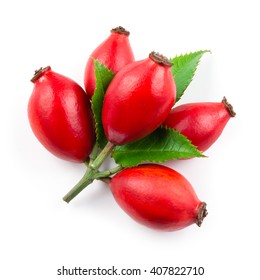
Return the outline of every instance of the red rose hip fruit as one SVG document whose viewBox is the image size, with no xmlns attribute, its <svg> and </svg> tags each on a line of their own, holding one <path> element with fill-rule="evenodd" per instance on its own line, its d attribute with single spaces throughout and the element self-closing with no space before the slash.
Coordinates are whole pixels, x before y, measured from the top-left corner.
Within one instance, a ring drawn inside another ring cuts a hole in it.
<svg viewBox="0 0 260 280">
<path fill-rule="evenodd" d="M 58 157 L 67 160 L 77 162 L 82 162 L 86 160 L 92 150 L 95 140 L 95 134 L 93 118 L 89 99 L 85 92 L 77 83 L 70 79 L 51 70 L 49 66 L 36 71 L 31 81 L 34 83 L 34 88 L 28 104 L 28 117 L 33 132 L 43 146 L 53 154 Z"/>
<path fill-rule="evenodd" d="M 102 63 L 115 74 L 126 65 L 134 61 L 134 55 L 128 37 L 130 33 L 122 27 L 120 25 L 119 27 L 112 29 L 109 37 L 104 41 L 93 51 L 88 60 L 85 68 L 84 81 L 85 89 L 88 95 L 92 97 L 94 93 L 96 85 L 93 58 L 98 60 L 101 64 Z"/>
<path fill-rule="evenodd" d="M 148 135 L 161 125 L 168 115 L 175 101 L 176 95 L 176 88 L 174 79 L 171 72 L 172 63 L 166 58 L 158 53 L 152 52 L 147 59 L 146 59 L 129 64 L 116 74 L 109 86 L 105 94 L 102 112 L 102 120 L 105 133 L 109 141 L 117 145 L 121 145 L 136 141 Z"/>
<path fill-rule="evenodd" d="M 200 226 L 205 216 L 207 215 L 206 204 L 200 201 L 190 183 L 179 173 L 167 167 L 155 164 L 148 164 L 126 169 L 115 175 L 110 182 L 110 187 L 115 199 L 121 208 L 131 217 L 136 221 L 151 228 L 166 231 L 173 231 L 182 229 L 194 223 Z"/>
<path fill-rule="evenodd" d="M 189 103 L 178 106 L 173 108 L 167 118 L 163 124 L 164 126 L 178 130 L 182 134 L 186 136 L 198 149 L 203 152 L 206 150 L 218 139 L 229 120 L 236 115 L 231 104 L 228 103 L 226 98 L 224 97 L 221 103 L 211 102 Z"/>
</svg>

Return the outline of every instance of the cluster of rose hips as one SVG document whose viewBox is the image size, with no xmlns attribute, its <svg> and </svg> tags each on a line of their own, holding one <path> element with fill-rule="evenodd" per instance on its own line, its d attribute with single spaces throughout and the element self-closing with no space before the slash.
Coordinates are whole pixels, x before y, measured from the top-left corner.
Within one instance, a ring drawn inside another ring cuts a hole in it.
<svg viewBox="0 0 260 280">
<path fill-rule="evenodd" d="M 64 201 L 69 202 L 87 186 L 95 180 L 101 180 L 108 183 L 116 201 L 126 213 L 138 222 L 152 228 L 168 231 L 178 230 L 195 223 L 200 226 L 204 218 L 207 214 L 206 203 L 200 201 L 190 183 L 179 173 L 164 165 L 147 162 L 135 166 L 127 167 L 120 164 L 110 170 L 100 171 L 100 167 L 106 158 L 111 154 L 115 147 L 137 142 L 148 136 L 160 127 L 166 127 L 177 131 L 187 138 L 200 152 L 204 152 L 215 142 L 222 132 L 229 119 L 235 115 L 232 107 L 224 97 L 221 103 L 205 102 L 185 104 L 173 107 L 176 101 L 176 84 L 171 69 L 174 65 L 171 61 L 159 53 L 151 52 L 147 58 L 136 62 L 129 41 L 129 32 L 120 26 L 111 30 L 111 35 L 93 51 L 86 64 L 84 79 L 85 91 L 74 81 L 53 71 L 50 66 L 37 70 L 31 80 L 34 84 L 34 88 L 28 104 L 28 117 L 33 132 L 43 146 L 57 157 L 74 162 L 84 162 L 87 166 L 86 173 L 76 186 L 64 196 Z M 93 112 L 93 104 L 96 93 L 98 72 L 95 67 L 96 61 L 114 75 L 111 81 L 104 89 L 104 96 L 99 101 L 100 105 L 95 108 L 100 114 Z M 97 139 L 103 130 L 105 140 L 104 146 Z"/>
</svg>

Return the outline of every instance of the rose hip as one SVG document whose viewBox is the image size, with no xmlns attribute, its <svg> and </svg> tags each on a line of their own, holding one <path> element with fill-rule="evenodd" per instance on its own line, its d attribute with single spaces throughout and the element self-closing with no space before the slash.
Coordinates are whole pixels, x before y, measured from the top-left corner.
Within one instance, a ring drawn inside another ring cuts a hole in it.
<svg viewBox="0 0 260 280">
<path fill-rule="evenodd" d="M 120 145 L 136 141 L 146 136 L 159 127 L 168 115 L 175 101 L 176 95 L 176 88 L 174 79 L 171 72 L 172 63 L 166 58 L 158 53 L 152 52 L 149 57 L 143 60 L 134 62 L 124 67 L 114 78 L 108 87 L 104 99 L 102 114 L 102 120 L 106 136 L 110 142 Z"/>
<path fill-rule="evenodd" d="M 130 32 L 123 28 L 124 27 L 119 26 L 119 27 L 112 29 L 109 37 L 104 41 L 93 51 L 88 60 L 85 68 L 84 81 L 85 89 L 88 95 L 92 97 L 94 93 L 96 85 L 93 58 L 98 60 L 101 64 L 102 63 L 115 74 L 126 65 L 134 61 L 134 56 L 128 37 Z"/>
<path fill-rule="evenodd" d="M 126 213 L 136 221 L 146 226 L 156 229 L 167 231 L 175 231 L 186 227 L 194 223 L 200 226 L 205 216 L 207 215 L 206 204 L 200 201 L 190 183 L 179 173 L 165 166 L 154 164 L 147 164 L 125 169 L 113 177 L 110 182 L 110 187 L 113 195 L 118 204 Z"/>
<path fill-rule="evenodd" d="M 181 105 L 173 108 L 167 118 L 163 124 L 164 126 L 178 130 L 182 134 L 184 135 L 202 152 L 206 150 L 218 139 L 230 118 L 236 116 L 232 106 L 228 103 L 226 98 L 224 97 L 221 103 L 214 102 L 210 102 L 190 103 Z"/>
<path fill-rule="evenodd" d="M 51 70 L 49 66 L 36 71 L 31 81 L 34 83 L 34 88 L 28 104 L 28 116 L 31 127 L 35 135 L 44 147 L 57 157 L 71 161 L 82 162 L 86 160 L 92 150 L 95 140 L 95 134 L 93 118 L 89 99 L 85 92 L 77 83 L 70 79 Z"/>
</svg>

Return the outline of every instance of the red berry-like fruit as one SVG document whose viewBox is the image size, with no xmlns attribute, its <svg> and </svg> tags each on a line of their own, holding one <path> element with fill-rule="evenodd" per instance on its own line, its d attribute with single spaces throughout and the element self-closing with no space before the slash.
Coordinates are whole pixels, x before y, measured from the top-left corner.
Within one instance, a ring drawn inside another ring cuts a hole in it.
<svg viewBox="0 0 260 280">
<path fill-rule="evenodd" d="M 164 126 L 178 130 L 182 134 L 186 136 L 198 149 L 203 152 L 206 150 L 218 139 L 230 118 L 236 116 L 232 106 L 228 103 L 226 98 L 224 97 L 221 103 L 214 102 L 210 102 L 190 103 L 181 105 L 173 108 L 167 118 L 163 124 Z"/>
<path fill-rule="evenodd" d="M 121 208 L 131 217 L 136 221 L 144 225 L 155 229 L 167 231 L 175 231 L 186 227 L 194 223 L 200 226 L 205 216 L 207 215 L 206 204 L 200 201 L 190 183 L 179 173 L 165 166 L 153 164 L 148 164 L 126 169 L 115 175 L 110 182 L 110 187 L 115 199 Z"/>
<path fill-rule="evenodd" d="M 176 95 L 176 88 L 174 79 L 171 70 L 172 63 L 166 58 L 158 53 L 152 52 L 147 59 L 131 63 L 124 67 L 114 78 L 108 87 L 104 99 L 102 114 L 102 120 L 105 133 L 109 141 L 115 144 L 120 145 L 136 141 L 146 136 L 159 127 L 168 115 L 175 101 Z"/>
<path fill-rule="evenodd" d="M 86 160 L 92 150 L 95 140 L 95 134 L 93 118 L 89 99 L 85 92 L 77 83 L 70 79 L 51 70 L 51 67 L 49 67 L 39 69 L 31 80 L 34 84 L 33 91 L 28 104 L 28 116 L 31 127 L 35 135 L 43 146 L 53 154 L 58 157 L 67 160 L 77 162 L 82 162 Z"/>
<path fill-rule="evenodd" d="M 85 68 L 84 81 L 85 89 L 88 95 L 92 97 L 94 93 L 96 85 L 93 58 L 99 60 L 99 63 L 102 63 L 115 74 L 126 65 L 134 61 L 134 55 L 128 37 L 130 33 L 122 27 L 120 25 L 119 27 L 112 29 L 109 37 L 104 41 L 93 51 L 88 60 Z"/>
</svg>

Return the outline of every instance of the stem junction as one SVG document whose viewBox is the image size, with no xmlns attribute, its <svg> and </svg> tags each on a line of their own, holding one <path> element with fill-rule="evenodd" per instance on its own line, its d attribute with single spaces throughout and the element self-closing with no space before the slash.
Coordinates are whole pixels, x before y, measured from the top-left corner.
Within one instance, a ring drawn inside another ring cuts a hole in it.
<svg viewBox="0 0 260 280">
<path fill-rule="evenodd" d="M 109 141 L 102 151 L 98 154 L 98 146 L 96 143 L 90 155 L 90 159 L 88 163 L 87 164 L 88 167 L 85 173 L 81 179 L 63 198 L 64 201 L 68 203 L 74 198 L 84 189 L 96 179 L 104 179 L 109 176 L 114 174 L 122 169 L 122 167 L 118 166 L 114 168 L 109 170 L 101 171 L 98 170 L 107 157 L 110 155 L 113 150 L 115 146 L 115 145 L 110 142 Z"/>
</svg>

